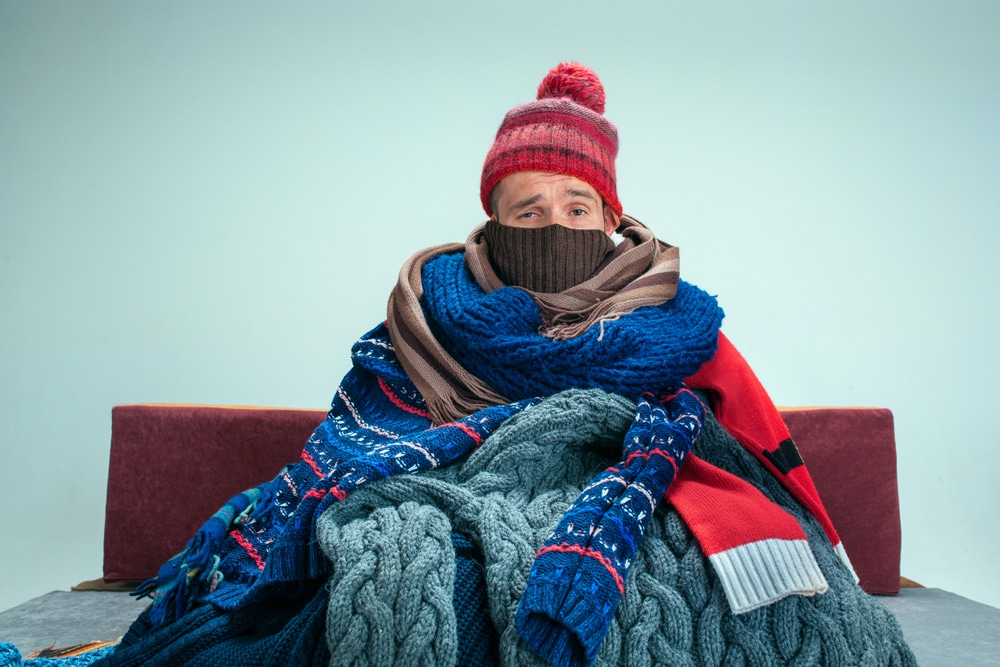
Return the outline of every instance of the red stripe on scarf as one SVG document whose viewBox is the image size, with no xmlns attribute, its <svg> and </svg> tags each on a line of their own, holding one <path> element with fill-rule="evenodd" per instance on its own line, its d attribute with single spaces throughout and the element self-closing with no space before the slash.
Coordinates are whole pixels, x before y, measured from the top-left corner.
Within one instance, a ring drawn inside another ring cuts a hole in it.
<svg viewBox="0 0 1000 667">
<path fill-rule="evenodd" d="M 248 554 L 259 570 L 263 570 L 265 566 L 265 562 L 261 557 L 256 550 L 242 534 L 239 530 L 235 530 L 229 533 L 235 540 Z"/>
<path fill-rule="evenodd" d="M 301 459 L 309 465 L 315 473 L 317 477 L 324 478 L 325 474 L 313 458 L 312 458 L 307 449 L 303 449 L 303 451 L 301 455 Z"/>
<path fill-rule="evenodd" d="M 430 420 L 431 416 L 429 412 L 406 404 L 402 399 L 397 396 L 383 379 L 379 376 L 378 381 L 379 386 L 383 392 L 390 400 L 394 405 L 407 412 L 426 418 Z"/>
<path fill-rule="evenodd" d="M 303 496 L 303 500 L 313 498 L 323 499 L 328 493 L 332 493 L 338 500 L 343 500 L 347 497 L 347 493 L 338 487 L 333 487 L 329 489 L 323 489 L 313 488 Z"/>
<path fill-rule="evenodd" d="M 471 438 L 472 438 L 477 447 L 482 441 L 482 436 L 467 424 L 463 422 L 452 422 L 441 426 L 442 427 L 446 427 L 450 426 L 458 428 L 467 434 Z"/>
</svg>

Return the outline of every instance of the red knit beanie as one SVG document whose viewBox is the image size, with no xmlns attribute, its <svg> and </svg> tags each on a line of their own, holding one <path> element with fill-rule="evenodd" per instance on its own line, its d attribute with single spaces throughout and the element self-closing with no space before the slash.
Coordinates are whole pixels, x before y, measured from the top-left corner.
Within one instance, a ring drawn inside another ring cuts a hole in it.
<svg viewBox="0 0 1000 667">
<path fill-rule="evenodd" d="M 537 100 L 514 108 L 506 114 L 484 163 L 481 184 L 481 200 L 487 215 L 493 216 L 489 199 L 493 187 L 508 174 L 525 171 L 555 172 L 579 178 L 594 187 L 608 205 L 620 216 L 623 210 L 616 191 L 615 160 L 618 149 L 617 129 L 602 116 L 606 104 L 604 88 L 595 73 L 585 66 L 572 62 L 559 64 L 548 73 L 538 88 Z"/>
</svg>

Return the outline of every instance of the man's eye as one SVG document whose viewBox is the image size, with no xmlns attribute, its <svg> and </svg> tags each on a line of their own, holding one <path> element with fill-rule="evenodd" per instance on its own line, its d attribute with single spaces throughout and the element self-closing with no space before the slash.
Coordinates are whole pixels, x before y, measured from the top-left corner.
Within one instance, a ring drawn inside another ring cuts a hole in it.
<svg viewBox="0 0 1000 667">
<path fill-rule="evenodd" d="M 581 208 L 577 208 L 570 211 L 571 216 L 579 216 L 586 215 L 587 211 L 586 210 Z"/>
<path fill-rule="evenodd" d="M 533 217 L 537 215 L 534 211 L 529 211 L 524 213 L 517 217 L 524 218 Z"/>
</svg>

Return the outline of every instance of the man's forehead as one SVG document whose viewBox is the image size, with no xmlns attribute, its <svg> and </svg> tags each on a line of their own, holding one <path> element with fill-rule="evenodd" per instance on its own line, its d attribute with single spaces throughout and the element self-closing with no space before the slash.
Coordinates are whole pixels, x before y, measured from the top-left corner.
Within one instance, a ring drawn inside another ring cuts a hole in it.
<svg viewBox="0 0 1000 667">
<path fill-rule="evenodd" d="M 497 184 L 498 194 L 508 199 L 515 198 L 519 204 L 526 202 L 535 203 L 543 198 L 552 191 L 569 196 L 588 198 L 597 201 L 601 199 L 596 190 L 587 182 L 575 177 L 552 172 L 517 172 L 507 176 Z"/>
</svg>

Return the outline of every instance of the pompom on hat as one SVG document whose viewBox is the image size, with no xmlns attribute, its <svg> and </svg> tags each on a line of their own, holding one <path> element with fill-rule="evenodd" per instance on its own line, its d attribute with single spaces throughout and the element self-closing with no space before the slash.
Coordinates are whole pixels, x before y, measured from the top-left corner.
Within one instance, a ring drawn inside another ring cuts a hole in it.
<svg viewBox="0 0 1000 667">
<path fill-rule="evenodd" d="M 536 101 L 518 106 L 507 113 L 497 132 L 495 140 L 485 160 L 481 180 L 481 200 L 487 215 L 493 216 L 489 194 L 506 175 L 524 171 L 537 171 L 559 173 L 579 178 L 594 187 L 608 205 L 620 216 L 623 210 L 616 191 L 615 159 L 618 151 L 618 137 L 616 127 L 604 118 L 605 91 L 597 75 L 590 69 L 578 63 L 569 62 L 559 64 L 548 73 L 539 86 Z"/>
</svg>

